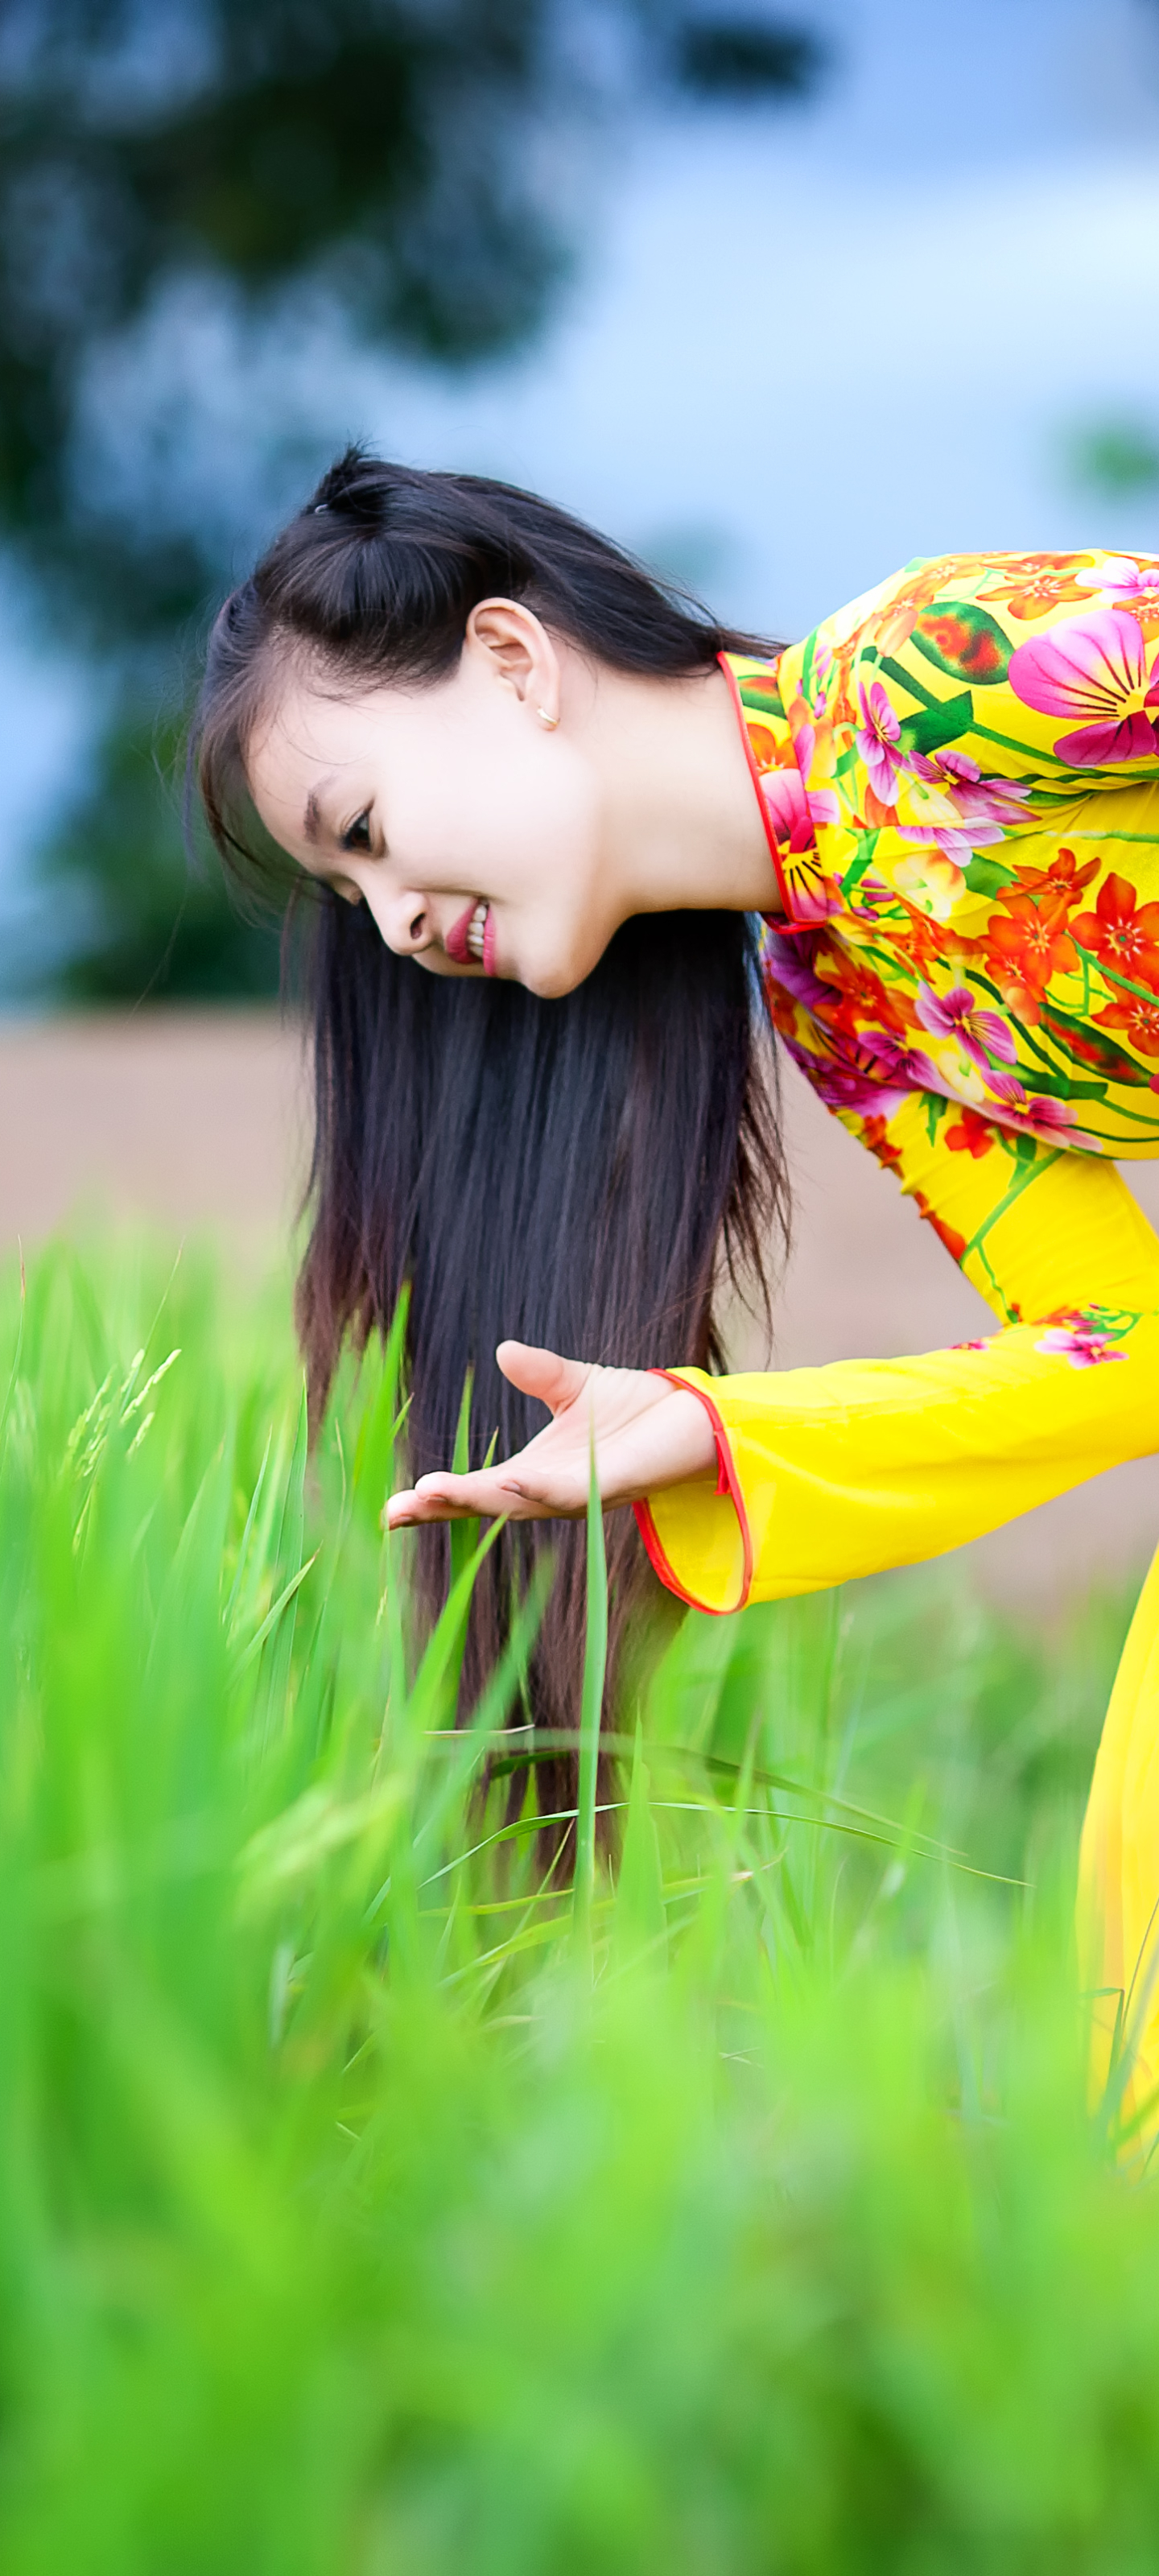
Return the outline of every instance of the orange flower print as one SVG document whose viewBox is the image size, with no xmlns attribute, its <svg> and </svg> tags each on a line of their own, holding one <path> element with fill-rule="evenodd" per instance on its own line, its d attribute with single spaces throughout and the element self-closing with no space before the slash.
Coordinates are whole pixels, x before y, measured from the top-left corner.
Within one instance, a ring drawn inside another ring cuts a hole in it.
<svg viewBox="0 0 1159 2576">
<path fill-rule="evenodd" d="M 1141 1054 L 1159 1057 L 1159 1001 L 1152 1002 L 1140 995 L 1123 993 L 1095 1016 L 1095 1025 L 1103 1028 L 1123 1031 L 1129 1044 Z"/>
<path fill-rule="evenodd" d="M 966 1239 L 961 1232 L 944 1221 L 930 1205 L 924 1193 L 919 1190 L 913 1192 L 914 1203 L 919 1213 L 930 1225 L 955 1263 L 960 1265 L 966 1252 Z"/>
<path fill-rule="evenodd" d="M 884 1169 L 895 1168 L 902 1169 L 902 1157 L 900 1148 L 889 1140 L 887 1120 L 884 1116 L 870 1114 L 862 1120 L 861 1131 L 864 1141 Z"/>
<path fill-rule="evenodd" d="M 930 965 L 941 962 L 952 963 L 954 957 L 966 944 L 951 924 L 945 925 L 918 909 L 902 887 L 895 889 L 908 917 L 907 949 L 913 960 L 915 969 L 928 981 Z"/>
<path fill-rule="evenodd" d="M 1073 577 L 1077 568 L 1090 566 L 1094 559 L 1089 555 L 1041 554 L 1019 557 L 1010 575 L 985 588 L 987 601 L 1005 602 L 1011 615 L 1021 621 L 1034 619 L 1060 604 L 1086 598 L 1090 593 Z"/>
<path fill-rule="evenodd" d="M 904 1015 L 888 994 L 879 975 L 856 958 L 837 957 L 832 999 L 836 1006 L 833 1023 L 844 1035 L 855 1036 L 864 1021 L 877 1029 L 900 1035 L 905 1027 Z"/>
<path fill-rule="evenodd" d="M 979 556 L 938 557 L 919 567 L 880 614 L 875 637 L 880 654 L 896 654 L 908 640 L 920 612 L 934 603 L 952 574 L 960 581 L 986 569 L 986 558 Z"/>
<path fill-rule="evenodd" d="M 951 1151 L 967 1152 L 976 1160 L 990 1151 L 995 1142 L 993 1125 L 969 1108 L 963 1110 L 960 1119 L 945 1131 L 945 1143 Z"/>
<path fill-rule="evenodd" d="M 1095 954 L 1100 963 L 1135 981 L 1159 985 L 1159 902 L 1149 902 L 1137 908 L 1136 891 L 1126 879 L 1112 872 L 1097 894 L 1095 911 L 1080 914 L 1071 925 L 1075 940 Z"/>
<path fill-rule="evenodd" d="M 1005 905 L 1024 892 L 1049 905 L 1069 908 L 1099 873 L 1101 862 L 1098 856 L 1080 867 L 1071 848 L 1061 847 L 1046 868 L 1016 866 L 1017 887 L 1001 889 L 997 900 Z"/>
<path fill-rule="evenodd" d="M 756 767 L 762 773 L 777 765 L 779 750 L 778 739 L 771 729 L 763 725 L 748 714 L 746 721 L 746 728 Z"/>
<path fill-rule="evenodd" d="M 1033 998 L 1039 998 L 1054 976 L 1074 969 L 1077 963 L 1075 947 L 1067 931 L 1064 913 L 1056 906 L 1040 909 L 1027 894 L 1008 896 L 1005 914 L 992 917 L 986 936 L 986 954 L 988 967 L 1008 999 L 1013 999 L 1012 987 Z"/>
</svg>

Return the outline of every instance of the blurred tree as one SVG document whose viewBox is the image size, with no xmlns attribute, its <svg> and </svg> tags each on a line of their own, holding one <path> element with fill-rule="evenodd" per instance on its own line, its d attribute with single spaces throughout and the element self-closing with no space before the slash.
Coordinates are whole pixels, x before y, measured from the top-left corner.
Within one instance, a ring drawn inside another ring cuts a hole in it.
<svg viewBox="0 0 1159 2576">
<path fill-rule="evenodd" d="M 1077 478 L 1109 499 L 1129 499 L 1159 487 L 1159 436 L 1153 426 L 1137 420 L 1113 420 L 1087 427 L 1070 440 L 1070 460 Z"/>
<path fill-rule="evenodd" d="M 85 505 L 85 468 L 75 442 L 86 371 L 99 347 L 144 318 L 180 279 L 228 279 L 257 309 L 292 286 L 324 292 L 367 331 L 444 360 L 477 357 L 520 338 L 538 321 L 562 257 L 531 135 L 558 106 L 545 0 L 247 0 L 244 9 L 224 0 L 9 0 L 0 17 L 0 513 L 77 594 L 83 584 L 102 627 L 118 615 L 168 625 L 201 597 L 207 575 L 194 529 L 173 535 Z"/>
<path fill-rule="evenodd" d="M 290 458 L 277 430 L 276 366 L 219 440 L 222 457 L 189 467 L 198 427 L 165 338 L 166 316 L 183 316 L 186 348 L 209 333 L 207 374 L 222 370 L 222 338 L 289 350 L 325 324 L 453 365 L 515 345 L 537 328 L 568 260 L 557 145 L 583 114 L 583 34 L 601 21 L 613 62 L 630 60 L 633 42 L 695 94 L 802 90 L 819 60 L 809 37 L 761 17 L 694 16 L 656 0 L 460 0 L 64 0 L 0 0 L 0 531 L 34 569 L 58 618 L 121 668 L 122 690 L 95 773 L 49 854 L 50 865 L 84 884 L 87 933 L 67 973 L 72 989 L 96 994 L 252 990 L 276 979 L 276 939 L 233 919 L 217 884 L 187 885 L 157 708 L 173 690 L 175 648 L 254 532 L 319 463 L 333 433 L 307 423 Z M 159 459 L 143 453 L 141 420 L 162 379 L 173 391 Z M 215 505 L 226 452 L 246 508 Z"/>
<path fill-rule="evenodd" d="M 678 29 L 675 39 L 675 60 L 682 86 L 698 94 L 731 102 L 787 93 L 800 96 L 811 90 L 825 65 L 826 49 L 810 31 L 769 21 L 766 17 L 730 18 L 691 19 Z"/>
<path fill-rule="evenodd" d="M 261 999 L 277 990 L 280 945 L 275 925 L 227 898 L 216 865 L 206 858 L 197 866 L 186 864 L 181 819 L 182 724 L 171 714 L 159 714 L 151 725 L 138 700 L 129 696 L 125 709 L 103 735 L 97 772 L 56 843 L 46 853 L 49 871 L 75 892 L 83 884 L 82 936 L 60 964 L 53 982 L 64 998 L 90 1002 Z"/>
</svg>

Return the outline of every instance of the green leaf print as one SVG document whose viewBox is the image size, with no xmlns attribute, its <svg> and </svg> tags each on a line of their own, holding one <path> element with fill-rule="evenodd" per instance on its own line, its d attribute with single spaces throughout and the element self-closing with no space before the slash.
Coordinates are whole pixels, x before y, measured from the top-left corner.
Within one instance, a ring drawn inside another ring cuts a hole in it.
<svg viewBox="0 0 1159 2576">
<path fill-rule="evenodd" d="M 871 865 L 881 832 L 875 828 L 865 833 L 860 844 L 857 856 L 841 880 L 841 889 L 843 897 L 848 900 Z"/>
<path fill-rule="evenodd" d="M 973 718 L 973 703 L 971 693 L 967 691 L 941 702 L 935 702 L 921 712 L 903 720 L 900 729 L 900 744 L 907 753 L 929 754 L 971 729 Z"/>
<path fill-rule="evenodd" d="M 1014 882 L 1014 870 L 993 857 L 975 853 L 964 871 L 966 885 L 970 892 L 989 898 L 997 896 L 1003 888 Z"/>
<path fill-rule="evenodd" d="M 1005 679 L 1012 650 L 1002 629 L 986 611 L 972 602 L 942 601 L 920 613 L 912 631 L 911 643 L 938 669 L 949 676 L 979 686 L 995 685 Z"/>
<path fill-rule="evenodd" d="M 1089 1021 L 1078 1022 L 1044 998 L 1042 1005 L 1043 1023 L 1060 1048 L 1072 1061 L 1100 1074 L 1107 1080 L 1128 1087 L 1148 1086 L 1150 1081 L 1150 1071 Z"/>
<path fill-rule="evenodd" d="M 784 717 L 784 707 L 779 687 L 773 679 L 747 673 L 740 684 L 740 693 L 743 705 L 752 711 Z"/>
</svg>

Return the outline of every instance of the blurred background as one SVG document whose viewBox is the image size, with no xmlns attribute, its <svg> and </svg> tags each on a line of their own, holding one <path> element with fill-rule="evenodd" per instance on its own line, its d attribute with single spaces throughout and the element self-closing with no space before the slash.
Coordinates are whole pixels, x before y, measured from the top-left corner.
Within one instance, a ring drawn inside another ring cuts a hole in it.
<svg viewBox="0 0 1159 2576">
<path fill-rule="evenodd" d="M 787 638 L 915 553 L 1159 541 L 1159 0 L 793 0 L 131 0 L 0 0 L 0 1239 L 29 1241 L 77 1207 L 214 1225 L 255 1258 L 287 1236 L 301 1164 L 303 1105 L 297 1039 L 276 1018 L 277 932 L 233 914 L 210 866 L 189 870 L 180 822 L 180 737 L 212 604 L 349 436 L 419 464 L 475 469 L 534 485 L 604 527 L 737 620 Z M 777 1355 L 791 1360 L 934 1341 L 977 1318 L 971 1293 L 864 1156 L 793 1094 L 802 1220 Z M 1043 1579 L 1159 1531 L 1159 1484 L 1147 1466 L 1043 1521 Z"/>
</svg>

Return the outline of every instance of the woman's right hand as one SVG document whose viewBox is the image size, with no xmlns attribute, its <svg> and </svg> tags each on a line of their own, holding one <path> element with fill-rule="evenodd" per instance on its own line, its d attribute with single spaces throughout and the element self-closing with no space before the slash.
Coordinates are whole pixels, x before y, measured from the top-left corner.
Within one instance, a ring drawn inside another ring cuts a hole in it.
<svg viewBox="0 0 1159 2576">
<path fill-rule="evenodd" d="M 589 1365 L 517 1341 L 504 1341 L 495 1354 L 501 1370 L 513 1385 L 549 1406 L 553 1418 L 519 1453 L 486 1469 L 463 1475 L 440 1472 L 422 1475 L 415 1488 L 394 1494 L 387 1504 L 383 1522 L 391 1529 L 467 1517 L 530 1519 L 584 1517 L 588 1504 L 593 1436 L 600 1494 L 605 1509 L 631 1503 L 664 1488 L 717 1475 L 717 1452 L 712 1418 L 696 1394 L 651 1372 Z"/>
</svg>

